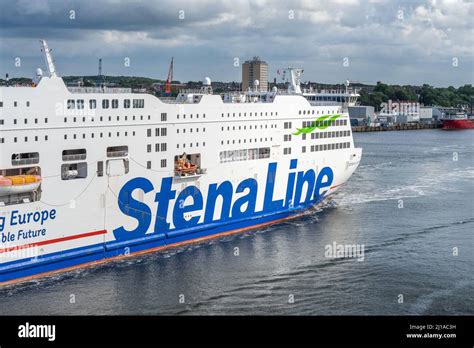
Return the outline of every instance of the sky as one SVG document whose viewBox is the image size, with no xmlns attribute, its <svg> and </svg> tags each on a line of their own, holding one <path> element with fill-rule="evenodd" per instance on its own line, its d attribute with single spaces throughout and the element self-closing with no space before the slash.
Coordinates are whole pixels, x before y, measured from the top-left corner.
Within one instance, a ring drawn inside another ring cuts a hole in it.
<svg viewBox="0 0 474 348">
<path fill-rule="evenodd" d="M 108 75 L 128 75 L 166 79 L 170 60 L 174 57 L 174 81 L 202 80 L 206 75 L 215 81 L 241 81 L 241 64 L 256 55 L 269 64 L 269 78 L 282 82 L 277 70 L 290 66 L 304 68 L 302 80 L 323 83 L 341 83 L 347 80 L 368 83 L 382 82 L 393 84 L 429 84 L 442 87 L 474 84 L 474 0 L 409 0 L 403 1 L 381 0 L 290 0 L 162 1 L 78 0 L 72 1 L 0 0 L 0 76 L 32 77 L 37 67 L 45 68 L 39 45 L 39 38 L 46 39 L 53 52 L 58 75 L 95 75 L 98 71 L 98 59 L 103 58 L 103 74 Z"/>
</svg>

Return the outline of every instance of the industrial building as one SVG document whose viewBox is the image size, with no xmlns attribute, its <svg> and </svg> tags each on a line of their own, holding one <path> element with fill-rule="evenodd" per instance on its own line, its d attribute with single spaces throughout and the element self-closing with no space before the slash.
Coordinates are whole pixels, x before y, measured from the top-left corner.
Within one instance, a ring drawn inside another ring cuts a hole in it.
<svg viewBox="0 0 474 348">
<path fill-rule="evenodd" d="M 430 107 L 420 107 L 419 112 L 419 118 L 420 122 L 425 123 L 429 123 L 433 122 L 433 114 L 434 108 Z"/>
<path fill-rule="evenodd" d="M 361 124 L 366 125 L 370 125 L 370 123 L 374 121 L 375 116 L 374 107 L 372 106 L 349 106 L 348 109 L 350 119 L 353 126 L 359 125 Z"/>
</svg>

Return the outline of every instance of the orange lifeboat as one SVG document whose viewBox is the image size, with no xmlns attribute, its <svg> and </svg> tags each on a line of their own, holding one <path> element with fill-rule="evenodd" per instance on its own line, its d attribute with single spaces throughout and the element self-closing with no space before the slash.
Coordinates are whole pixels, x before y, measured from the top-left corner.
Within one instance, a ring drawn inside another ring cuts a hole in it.
<svg viewBox="0 0 474 348">
<path fill-rule="evenodd" d="M 17 194 L 25 193 L 35 191 L 40 186 L 41 182 L 41 177 L 37 175 L 16 175 L 14 176 L 0 176 L 0 196 L 10 195 Z"/>
</svg>

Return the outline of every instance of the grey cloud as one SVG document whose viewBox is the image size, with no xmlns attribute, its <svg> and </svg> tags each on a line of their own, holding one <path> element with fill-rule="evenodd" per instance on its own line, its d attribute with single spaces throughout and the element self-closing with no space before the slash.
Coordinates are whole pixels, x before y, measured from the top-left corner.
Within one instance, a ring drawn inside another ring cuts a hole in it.
<svg viewBox="0 0 474 348">
<path fill-rule="evenodd" d="M 11 73 L 27 75 L 36 67 L 33 62 L 41 63 L 37 43 L 39 37 L 47 38 L 54 50 L 57 63 L 65 74 L 78 74 L 95 69 L 94 62 L 99 57 L 107 58 L 107 67 L 111 74 L 137 74 L 164 78 L 171 55 L 177 58 L 176 78 L 187 80 L 209 75 L 221 80 L 239 80 L 239 69 L 233 68 L 233 58 L 238 57 L 244 60 L 256 54 L 269 61 L 271 78 L 277 69 L 287 64 L 300 65 L 305 68 L 305 79 L 326 82 L 340 82 L 347 78 L 363 81 L 383 80 L 394 83 L 416 83 L 421 82 L 458 85 L 473 82 L 473 28 L 474 4 L 464 1 L 450 2 L 429 0 L 411 1 L 291 1 L 240 0 L 236 1 L 96 1 L 89 0 L 71 1 L 44 1 L 22 0 L 15 2 L 2 0 L 0 16 L 0 72 L 11 71 L 13 57 L 24 56 L 26 64 Z M 125 69 L 121 63 L 124 57 L 132 57 L 132 67 Z M 454 56 L 461 62 L 454 70 L 451 61 Z M 349 67 L 341 66 L 344 56 L 350 59 Z M 76 10 L 76 19 L 69 20 L 69 10 Z M 179 19 L 179 11 L 184 11 L 185 19 Z M 289 18 L 290 10 L 294 15 L 294 19 Z"/>
</svg>

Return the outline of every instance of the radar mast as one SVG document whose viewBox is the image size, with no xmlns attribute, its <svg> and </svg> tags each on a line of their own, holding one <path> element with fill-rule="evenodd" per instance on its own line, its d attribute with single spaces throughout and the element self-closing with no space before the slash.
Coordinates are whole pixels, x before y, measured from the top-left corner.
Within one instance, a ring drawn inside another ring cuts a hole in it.
<svg viewBox="0 0 474 348">
<path fill-rule="evenodd" d="M 46 65 L 48 69 L 50 77 L 57 77 L 56 70 L 51 53 L 51 49 L 49 49 L 47 42 L 44 40 L 40 40 L 41 46 L 41 50 L 43 53 Z"/>
</svg>

